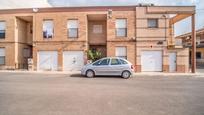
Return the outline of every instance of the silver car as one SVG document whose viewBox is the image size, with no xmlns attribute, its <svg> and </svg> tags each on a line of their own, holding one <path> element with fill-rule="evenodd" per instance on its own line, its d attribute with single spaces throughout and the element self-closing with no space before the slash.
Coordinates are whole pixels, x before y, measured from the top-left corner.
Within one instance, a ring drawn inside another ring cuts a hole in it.
<svg viewBox="0 0 204 115">
<path fill-rule="evenodd" d="M 88 77 L 93 77 L 99 75 L 115 75 L 120 76 L 127 79 L 128 78 L 131 76 L 134 71 L 133 65 L 128 61 L 122 58 L 114 57 L 105 57 L 107 58 L 103 58 L 94 62 L 90 64 L 85 65 L 81 70 L 81 74 Z"/>
</svg>

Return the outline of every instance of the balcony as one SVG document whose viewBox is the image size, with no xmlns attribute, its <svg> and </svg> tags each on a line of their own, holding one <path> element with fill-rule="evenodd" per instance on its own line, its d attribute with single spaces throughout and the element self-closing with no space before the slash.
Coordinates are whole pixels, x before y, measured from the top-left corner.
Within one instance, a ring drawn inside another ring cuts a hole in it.
<svg viewBox="0 0 204 115">
<path fill-rule="evenodd" d="M 177 49 L 184 48 L 184 43 L 183 45 L 182 39 L 177 39 L 173 38 L 175 39 L 168 40 L 168 48 L 176 48 Z"/>
</svg>

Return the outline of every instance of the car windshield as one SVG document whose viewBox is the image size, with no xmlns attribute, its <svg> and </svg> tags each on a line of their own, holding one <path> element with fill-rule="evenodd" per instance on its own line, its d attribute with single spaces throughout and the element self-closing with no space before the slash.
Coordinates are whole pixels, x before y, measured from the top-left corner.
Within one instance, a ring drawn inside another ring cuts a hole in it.
<svg viewBox="0 0 204 115">
<path fill-rule="evenodd" d="M 101 65 L 108 65 L 110 61 L 110 59 L 103 59 L 100 64 Z"/>
<path fill-rule="evenodd" d="M 93 61 L 93 65 L 99 65 L 101 61 L 102 60 L 98 60 L 94 62 Z"/>
</svg>

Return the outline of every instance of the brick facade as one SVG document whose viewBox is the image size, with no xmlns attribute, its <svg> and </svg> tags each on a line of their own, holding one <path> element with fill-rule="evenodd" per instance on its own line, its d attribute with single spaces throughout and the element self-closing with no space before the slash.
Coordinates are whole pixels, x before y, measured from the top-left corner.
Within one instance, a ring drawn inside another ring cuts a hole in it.
<svg viewBox="0 0 204 115">
<path fill-rule="evenodd" d="M 169 49 L 167 42 L 170 38 L 169 27 L 170 17 L 165 12 L 169 11 L 176 12 L 178 11 L 183 12 L 189 12 L 194 10 L 194 7 L 148 7 L 146 6 L 142 7 L 132 6 L 126 6 L 122 7 L 86 7 L 81 9 L 73 8 L 63 8 L 59 9 L 55 8 L 51 8 L 39 9 L 39 12 L 32 12 L 32 9 L 19 10 L 13 11 L 15 10 L 0 11 L 0 21 L 2 20 L 6 21 L 6 39 L 0 39 L 0 47 L 4 47 L 6 50 L 6 64 L 0 66 L 5 69 L 11 68 L 16 69 L 22 68 L 20 64 L 28 64 L 24 57 L 22 57 L 23 52 L 23 48 L 28 48 L 32 50 L 33 68 L 37 71 L 38 55 L 39 51 L 58 51 L 58 70 L 63 70 L 63 51 L 83 51 L 85 55 L 84 54 L 85 64 L 87 59 L 87 51 L 91 46 L 91 44 L 97 46 L 103 45 L 106 50 L 106 56 L 115 56 L 115 48 L 119 46 L 123 46 L 127 48 L 127 58 L 135 67 L 135 72 L 141 72 L 141 51 L 162 51 L 162 72 L 169 72 L 169 52 L 177 52 L 177 68 L 176 72 L 188 72 L 188 49 L 183 48 L 179 49 Z M 69 39 L 67 33 L 67 19 L 77 19 L 79 23 L 78 32 L 78 39 Z M 52 39 L 43 39 L 42 29 L 43 21 L 47 19 L 52 19 L 54 24 L 54 35 Z M 116 19 L 127 19 L 127 37 L 117 37 L 116 32 L 115 23 Z M 103 33 L 99 36 L 92 35 L 89 31 L 91 31 L 92 24 L 103 24 Z M 158 28 L 148 28 L 147 19 L 158 19 Z M 111 17 L 109 17 L 108 10 L 112 8 Z M 162 45 L 157 43 L 162 41 Z M 93 39 L 98 37 L 99 40 Z M 165 14 L 166 18 L 163 18 L 164 14 Z M 167 11 L 163 11 L 163 8 Z"/>
</svg>

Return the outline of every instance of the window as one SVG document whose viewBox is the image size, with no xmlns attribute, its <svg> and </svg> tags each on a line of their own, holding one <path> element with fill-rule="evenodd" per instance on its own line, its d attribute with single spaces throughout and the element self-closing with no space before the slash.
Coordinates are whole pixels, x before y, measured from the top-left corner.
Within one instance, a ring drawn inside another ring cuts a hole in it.
<svg viewBox="0 0 204 115">
<path fill-rule="evenodd" d="M 101 65 L 109 65 L 109 63 L 110 59 L 103 59 L 100 64 Z"/>
<path fill-rule="evenodd" d="M 116 36 L 119 37 L 126 37 L 127 35 L 127 20 L 125 19 L 116 19 Z"/>
<path fill-rule="evenodd" d="M 5 21 L 0 21 L 0 39 L 4 39 L 5 37 L 5 32 L 6 26 Z"/>
<path fill-rule="evenodd" d="M 115 58 L 112 58 L 111 61 L 111 65 L 120 65 L 121 64 L 119 60 Z"/>
<path fill-rule="evenodd" d="M 121 59 L 119 59 L 122 65 L 123 64 L 128 64 L 125 60 Z"/>
<path fill-rule="evenodd" d="M 102 25 L 93 25 L 93 33 L 97 34 L 101 34 L 103 32 L 102 29 Z"/>
<path fill-rule="evenodd" d="M 122 58 L 127 59 L 127 48 L 125 47 L 116 47 L 116 52 L 115 53 L 116 57 L 118 57 Z"/>
<path fill-rule="evenodd" d="M 23 50 L 23 54 L 24 58 L 28 58 L 31 57 L 31 52 L 29 48 L 24 48 Z"/>
<path fill-rule="evenodd" d="M 78 36 L 78 20 L 68 20 L 67 26 L 68 32 L 68 37 L 71 38 L 77 38 Z"/>
<path fill-rule="evenodd" d="M 44 20 L 43 23 L 43 37 L 47 39 L 49 38 L 53 38 L 54 29 L 53 28 L 53 20 Z"/>
<path fill-rule="evenodd" d="M 5 48 L 0 48 L 0 65 L 5 65 Z"/>
<path fill-rule="evenodd" d="M 201 52 L 196 52 L 196 59 L 201 59 Z"/>
<path fill-rule="evenodd" d="M 148 28 L 158 28 L 158 19 L 148 19 Z"/>
<path fill-rule="evenodd" d="M 92 64 L 96 66 L 100 64 L 101 60 L 97 60 L 97 61 Z"/>
</svg>

